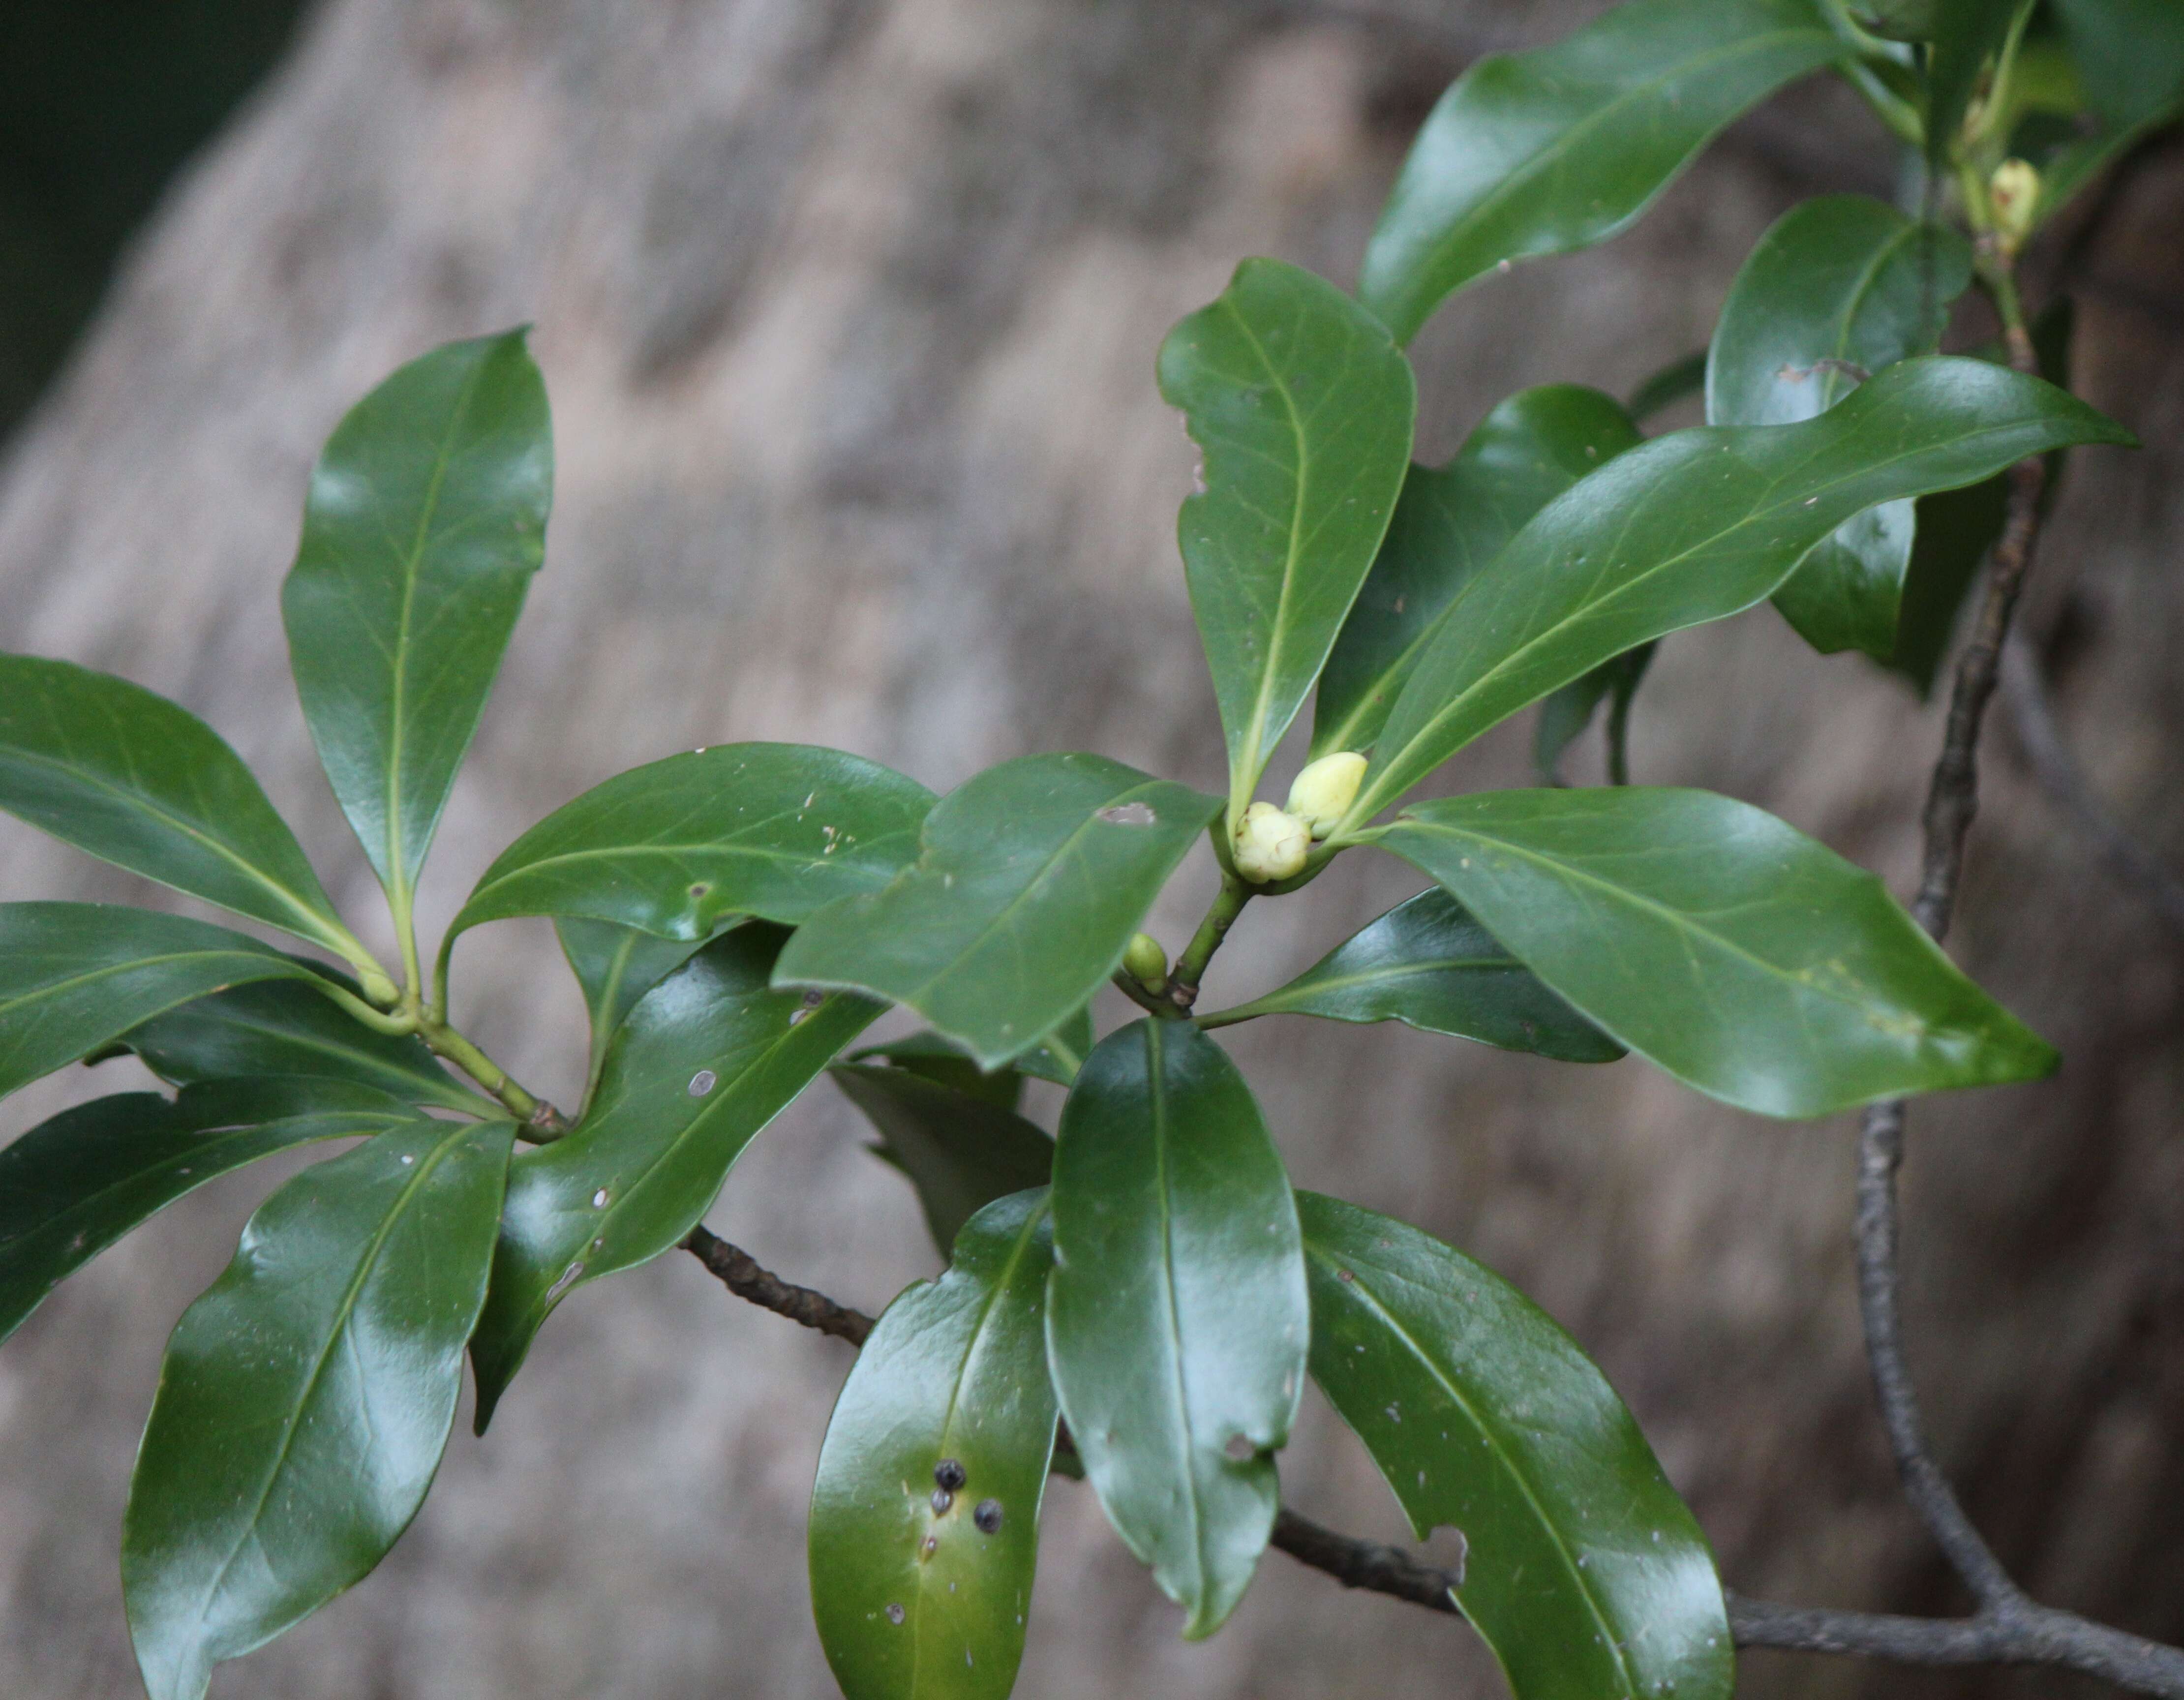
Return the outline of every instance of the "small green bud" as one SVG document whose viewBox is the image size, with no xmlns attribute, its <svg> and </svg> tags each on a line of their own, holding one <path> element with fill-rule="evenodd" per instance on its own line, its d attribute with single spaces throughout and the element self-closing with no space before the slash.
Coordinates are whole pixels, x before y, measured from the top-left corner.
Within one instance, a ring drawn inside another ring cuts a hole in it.
<svg viewBox="0 0 2184 1700">
<path fill-rule="evenodd" d="M 1290 878 L 1304 869 L 1312 836 L 1306 822 L 1263 800 L 1250 804 L 1235 839 L 1234 859 L 1238 873 L 1253 883 L 1268 883 Z"/>
<path fill-rule="evenodd" d="M 1156 990 L 1166 983 L 1167 963 L 1163 948 L 1158 941 L 1149 934 L 1141 931 L 1134 934 L 1126 948 L 1123 960 L 1124 969 L 1148 989 Z"/>
<path fill-rule="evenodd" d="M 365 967 L 359 970 L 359 985 L 365 1000 L 376 1006 L 389 1007 L 399 1000 L 399 990 L 389 977 L 376 967 Z"/>
<path fill-rule="evenodd" d="M 2003 160 L 1991 175 L 1988 186 L 1989 203 L 1997 242 L 2006 254 L 2014 254 L 2031 231 L 2040 198 L 2041 181 L 2037 170 L 2023 159 L 2013 158 Z"/>
<path fill-rule="evenodd" d="M 1290 789 L 1285 805 L 1286 812 L 1306 822 L 1312 839 L 1323 839 L 1332 832 L 1357 798 L 1368 761 L 1363 755 L 1340 751 L 1311 762 L 1298 775 Z"/>
</svg>

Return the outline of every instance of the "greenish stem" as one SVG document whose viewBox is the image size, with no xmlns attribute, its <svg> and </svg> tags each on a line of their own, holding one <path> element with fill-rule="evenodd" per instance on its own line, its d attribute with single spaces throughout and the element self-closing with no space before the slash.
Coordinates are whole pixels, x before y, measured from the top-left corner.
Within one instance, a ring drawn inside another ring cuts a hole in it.
<svg viewBox="0 0 2184 1700">
<path fill-rule="evenodd" d="M 390 913 L 399 941 L 404 978 L 404 990 L 413 997 L 421 999 L 424 994 L 410 891 L 406 883 L 398 880 L 387 893 Z"/>
<path fill-rule="evenodd" d="M 1920 114 L 1886 84 L 1872 66 L 1861 59 L 1851 59 L 1836 68 L 1847 83 L 1858 92 L 1883 124 L 1897 139 L 1912 147 L 1923 148 L 1925 125 Z"/>
<path fill-rule="evenodd" d="M 1156 1017 L 1166 1019 L 1181 1019 L 1184 1013 L 1165 997 L 1150 991 L 1125 969 L 1119 969 L 1112 977 L 1112 983 L 1134 1002 Z"/>
<path fill-rule="evenodd" d="M 348 992 L 346 989 L 326 981 L 315 988 L 360 1023 L 376 1032 L 393 1036 L 406 1036 L 419 1030 L 418 1013 L 413 1009 L 402 1007 L 391 1012 L 384 1011 Z"/>
<path fill-rule="evenodd" d="M 1178 957 L 1168 976 L 1165 998 L 1180 1012 L 1188 1013 L 1195 1002 L 1205 970 L 1241 911 L 1256 894 L 1254 889 L 1239 876 L 1224 872 L 1221 889 L 1189 945 Z"/>
<path fill-rule="evenodd" d="M 411 1003 L 418 1016 L 416 1032 L 432 1051 L 462 1069 L 523 1124 L 525 1137 L 533 1143 L 549 1143 L 567 1132 L 567 1123 L 554 1106 L 531 1094 L 462 1034 Z"/>
</svg>

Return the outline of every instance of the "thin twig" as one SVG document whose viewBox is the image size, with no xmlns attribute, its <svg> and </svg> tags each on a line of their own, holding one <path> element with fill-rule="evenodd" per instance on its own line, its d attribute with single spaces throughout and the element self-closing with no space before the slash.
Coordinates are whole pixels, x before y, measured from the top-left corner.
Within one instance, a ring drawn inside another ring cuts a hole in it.
<svg viewBox="0 0 2184 1700">
<path fill-rule="evenodd" d="M 735 1296 L 804 1326 L 861 1347 L 874 1326 L 873 1319 L 813 1290 L 783 1281 L 740 1249 L 699 1226 L 682 1244 Z"/>
<path fill-rule="evenodd" d="M 1424 1562 L 1402 1548 L 1343 1536 L 1284 1508 L 1278 1512 L 1270 1544 L 1307 1566 L 1325 1572 L 1345 1587 L 1380 1592 L 1436 1612 L 1457 1615 L 1453 1591 L 1463 1583 L 1462 1566 L 1448 1570 Z"/>
<path fill-rule="evenodd" d="M 2184 882 L 2127 833 L 2103 805 L 2071 754 L 2058 722 L 2032 646 L 2021 632 L 2013 632 L 2004 643 L 2001 666 L 2002 689 L 2020 745 L 2040 789 L 2067 815 L 2118 881 L 2137 891 L 2170 926 L 2184 933 Z"/>
<path fill-rule="evenodd" d="M 1730 1622 L 1736 1646 L 1869 1657 L 1919 1665 L 2014 1664 L 2067 1669 L 2093 1675 L 2137 1692 L 2184 1700 L 2184 1653 L 2063 1612 L 2029 1604 L 2008 1614 L 1985 1614 L 1968 1619 L 1933 1619 L 1780 1605 L 1730 1595 Z"/>
<path fill-rule="evenodd" d="M 1876 1397 L 1905 1495 L 1953 1567 L 1985 1610 L 2010 1613 L 2030 1605 L 1974 1526 L 1932 1457 L 1903 1348 L 1900 1324 L 1897 1174 L 1903 1160 L 1904 1103 L 1898 1100 L 1870 1106 L 1861 1124 L 1855 1229 L 1860 1307 Z M 1991 560 L 1986 591 L 1974 631 L 1956 667 L 1942 750 L 1935 765 L 1924 815 L 1925 845 L 1921 883 L 1912 913 L 1937 942 L 1947 929 L 1963 867 L 1966 838 L 1977 810 L 1977 746 L 1985 713 L 1997 682 L 2000 655 L 2031 560 L 2047 469 L 2036 456 L 2010 468 L 2004 527 Z M 2036 361 L 2006 270 L 1998 279 L 2010 364 L 2026 375 L 2036 374 Z"/>
</svg>

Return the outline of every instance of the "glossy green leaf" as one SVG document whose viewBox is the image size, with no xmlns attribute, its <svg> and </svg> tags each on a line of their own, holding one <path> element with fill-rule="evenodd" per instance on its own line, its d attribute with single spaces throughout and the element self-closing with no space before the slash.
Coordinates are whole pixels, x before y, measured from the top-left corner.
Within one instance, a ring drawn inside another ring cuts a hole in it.
<svg viewBox="0 0 2184 1700">
<path fill-rule="evenodd" d="M 1708 356 L 1707 349 L 1699 349 L 1649 375 L 1631 393 L 1625 405 L 1632 419 L 1641 423 L 1703 390 Z"/>
<path fill-rule="evenodd" d="M 1358 296 L 1407 343 L 1447 294 L 1513 260 L 1591 246 L 1627 228 L 1723 126 L 1780 86 L 1841 56 L 1846 48 L 1813 0 L 1630 0 L 1562 41 L 1530 52 L 1476 60 L 1440 100 L 1414 142 L 1366 251 Z"/>
<path fill-rule="evenodd" d="M 1451 601 L 1391 713 L 1346 833 L 1387 805 L 1472 739 L 1525 705 L 1614 656 L 1670 631 L 1736 613 L 1772 593 L 1810 548 L 1850 516 L 1880 502 L 1972 483 L 2027 455 L 2079 442 L 2131 443 L 2121 426 L 2053 387 L 1976 360 L 1928 356 L 1888 367 L 1819 417 L 1791 426 L 1706 427 L 1669 434 L 1624 453 L 1549 504 Z"/>
<path fill-rule="evenodd" d="M 1141 1020 L 1106 1038 L 1089 1058 L 1063 1110 L 1052 1180 L 1056 1265 L 1048 1291 L 1049 1360 L 1071 1432 L 1106 1516 L 1165 1592 L 1187 1609 L 1186 1637 L 1210 1635 L 1230 1614 L 1249 1582 L 1279 1507 L 1273 1452 L 1285 1443 L 1301 1391 L 1310 1326 L 1295 1210 L 1286 1175 L 1244 1079 L 1218 1045 L 1188 1023 Z"/>
<path fill-rule="evenodd" d="M 1280 261 L 1247 259 L 1217 301 L 1178 324 L 1160 350 L 1159 386 L 1203 451 L 1202 490 L 1183 503 L 1178 530 L 1192 605 L 1212 671 L 1230 761 L 1230 818 L 1240 820 L 1267 761 L 1318 678 L 1375 556 L 1406 475 L 1416 404 L 1410 365 L 1377 320 L 1326 281 Z"/>
<path fill-rule="evenodd" d="M 1385 829 L 1379 841 L 1436 879 L 1546 984 L 1615 1038 L 1699 1090 L 1764 1115 L 1807 1118 L 1911 1092 L 2024 1080 L 2052 1072 L 2056 1053 L 1964 977 L 1873 877 L 1760 809 L 1696 789 L 1612 789 L 1489 792 L 1418 804 Z"/>
<path fill-rule="evenodd" d="M 2090 110 L 2078 115 L 2064 145 L 2042 163 L 2041 216 L 2048 218 L 2138 139 L 2184 112 L 2184 9 L 2170 0 L 2052 0 L 2053 12 L 2086 95 Z"/>
<path fill-rule="evenodd" d="M 2030 9 L 2033 0 L 1937 0 L 1933 36 L 1927 64 L 1926 145 L 1928 156 L 1936 170 L 1944 170 L 1959 141 L 1959 133 L 1966 112 L 1980 92 L 1987 66 L 2005 42 L 2020 14 Z"/>
<path fill-rule="evenodd" d="M 911 1073 L 1006 1110 L 1015 1111 L 1021 1099 L 1024 1075 L 1015 1067 L 983 1072 L 961 1045 L 928 1030 L 850 1052 L 845 1061 L 855 1065 L 878 1057 L 892 1064 L 896 1070 Z M 942 1239 L 944 1247 L 953 1237 L 952 1234 Z"/>
<path fill-rule="evenodd" d="M 1571 1062 L 1596 1062 L 1616 1060 L 1624 1051 L 1537 978 L 1444 891 L 1435 888 L 1419 894 L 1368 924 L 1293 981 L 1259 999 L 1202 1018 L 1208 1028 L 1261 1016 L 1294 1013 L 1366 1023 L 1393 1019 L 1415 1028 Z"/>
<path fill-rule="evenodd" d="M 1051 1255 L 1045 1194 L 1034 1190 L 989 1204 L 965 1226 L 945 1275 L 908 1287 L 883 1313 L 850 1371 L 829 1422 L 813 1489 L 809 1536 L 811 1596 L 822 1645 L 846 1700 L 1006 1700 L 1021 1661 L 1037 1553 L 1039 1514 L 1058 1413 L 1045 1363 L 1042 1307 Z M 937 1487 L 938 1474 L 959 1483 L 952 1491 Z"/>
<path fill-rule="evenodd" d="M 1520 392 L 1501 402 L 1476 426 L 1452 459 L 1440 468 L 1411 467 L 1385 538 L 1319 683 L 1311 755 L 1371 749 L 1446 608 L 1457 594 L 1545 504 L 1608 460 L 1642 441 L 1633 421 L 1611 397 L 1579 385 L 1546 385 Z"/>
<path fill-rule="evenodd" d="M 1220 806 L 1219 800 L 1094 755 L 1026 756 L 986 770 L 942 800 L 924 822 L 919 860 L 881 891 L 837 900 L 799 928 L 780 957 L 775 983 L 863 990 L 914 1008 L 989 1069 L 1009 1062 L 1074 1019 L 1113 971 L 1152 900 Z"/>
<path fill-rule="evenodd" d="M 62 1112 L 0 1150 L 0 1340 L 5 1340 L 61 1280 L 166 1206 L 205 1182 L 276 1151 L 320 1140 L 372 1135 L 419 1118 L 411 1106 L 368 1088 L 337 1081 L 267 1079 L 191 1086 L 173 1101 L 149 1091 L 109 1096 Z"/>
<path fill-rule="evenodd" d="M 116 1042 L 137 1055 L 155 1074 L 177 1086 L 270 1075 L 355 1081 L 412 1104 L 433 1106 L 495 1118 L 502 1112 L 495 1103 L 466 1089 L 448 1075 L 420 1039 L 384 1034 L 365 1027 L 305 983 L 280 980 L 240 985 L 177 1006 L 120 1035 Z"/>
<path fill-rule="evenodd" d="M 326 984 L 309 967 L 253 939 L 203 922 L 121 906 L 37 901 L 0 904 L 0 1097 L 96 1050 L 164 1010 L 231 985 L 277 978 Z"/>
<path fill-rule="evenodd" d="M 740 914 L 794 925 L 836 897 L 879 889 L 916 856 L 918 828 L 934 800 L 925 787 L 877 763 L 836 750 L 793 744 L 743 743 L 675 755 L 621 773 L 588 791 L 531 828 L 493 863 L 465 904 L 452 931 L 504 917 L 543 914 L 614 922 L 671 939 L 697 942 Z"/>
<path fill-rule="evenodd" d="M 131 1629 L 151 1700 L 200 1700 L 214 1664 L 261 1646 L 367 1574 L 410 1521 L 427 1490 L 449 1430 L 460 1386 L 462 1350 L 482 1302 L 514 1126 L 415 1120 L 289 1181 L 253 1216 L 229 1269 L 185 1312 L 171 1339 L 136 1468 L 123 1533 L 122 1573 Z"/>
<path fill-rule="evenodd" d="M 406 914 L 415 880 L 485 703 L 532 577 L 541 564 L 554 467 L 544 384 L 518 331 L 443 346 L 401 367 L 349 412 L 328 441 L 311 478 L 298 555 L 282 589 L 282 609 L 302 708 L 333 789 L 398 914 Z"/>
<path fill-rule="evenodd" d="M 902 1172 L 913 1184 L 935 1244 L 945 1252 L 971 1216 L 996 1199 L 1049 1183 L 1055 1143 L 1045 1133 L 1006 1106 L 905 1067 L 838 1065 L 831 1071 L 835 1081 L 883 1136 L 874 1151 Z"/>
<path fill-rule="evenodd" d="M 695 945 L 614 922 L 565 917 L 555 922 L 557 935 L 586 1000 L 590 1030 L 587 1094 L 595 1089 L 613 1036 L 641 998 L 693 954 Z"/>
<path fill-rule="evenodd" d="M 1734 1659 L 1722 1591 L 1706 1537 L 1663 1473 L 1628 1409 L 1574 1340 L 1545 1313 L 1489 1270 L 1406 1223 L 1329 1197 L 1297 1195 L 1312 1289 L 1312 1374 L 1373 1456 L 1421 1538 L 1444 1524 L 1464 1532 L 1468 1552 L 1457 1602 L 1498 1658 L 1516 1700 L 1725 1700 L 1734 1684 Z"/>
<path fill-rule="evenodd" d="M 1963 237 L 1947 226 L 1916 222 L 1881 202 L 1855 194 L 1807 200 L 1779 220 L 1757 244 L 1732 284 L 1712 341 L 1707 380 L 1708 419 L 1713 425 L 1776 425 L 1798 422 L 1825 412 L 1875 371 L 1936 348 L 1951 306 L 1971 281 L 1970 252 Z M 1807 641 L 1823 654 L 1855 648 L 1884 660 L 1894 652 L 1898 605 L 1913 545 L 1914 504 L 1900 499 L 1852 516 L 1812 549 L 1774 594 L 1775 605 Z"/>
<path fill-rule="evenodd" d="M 126 681 L 63 661 L 0 655 L 0 806 L 50 833 L 120 866 L 314 941 L 354 962 L 369 961 L 368 955 L 341 922 L 298 843 L 240 757 L 203 722 L 169 700 Z"/>
<path fill-rule="evenodd" d="M 852 995 L 807 999 L 767 988 L 783 930 L 753 922 L 711 941 L 637 1002 L 611 1041 L 596 1090 L 576 1128 L 559 1141 L 520 1153 L 511 1165 L 500 1242 L 493 1257 L 491 1293 L 471 1347 L 477 1384 L 476 1429 L 482 1433 L 544 1319 L 577 1285 L 644 1262 L 681 1243 L 713 1204 L 732 1166 L 755 1136 L 879 1012 L 879 1006 Z"/>
<path fill-rule="evenodd" d="M 1602 664 L 1543 698 L 1535 738 L 1534 764 L 1544 783 L 1560 783 L 1560 761 L 1571 744 L 1584 733 L 1603 700 L 1607 703 L 1607 767 L 1611 783 L 1629 783 L 1627 743 L 1629 713 L 1638 688 L 1653 657 L 1658 644 L 1649 642 Z"/>
<path fill-rule="evenodd" d="M 1929 695 L 1954 633 L 1964 599 L 1993 543 L 1999 538 L 2007 514 L 2007 472 L 1969 487 L 1919 499 L 1916 533 L 1897 621 L 1897 643 L 1887 665 L 1912 682 L 1922 698 Z M 2070 297 L 2057 296 L 2036 316 L 2030 329 L 2042 377 L 2060 387 L 2069 387 L 2074 310 Z M 2041 499 L 2043 514 L 2060 488 L 2065 455 L 2051 452 Z M 2001 363 L 2004 355 L 1998 344 L 1975 352 Z"/>
</svg>

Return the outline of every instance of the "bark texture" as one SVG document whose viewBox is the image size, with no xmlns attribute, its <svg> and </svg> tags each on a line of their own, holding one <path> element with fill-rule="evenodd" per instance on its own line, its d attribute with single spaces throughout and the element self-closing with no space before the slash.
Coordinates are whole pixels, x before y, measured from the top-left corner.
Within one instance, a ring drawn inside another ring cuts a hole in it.
<svg viewBox="0 0 2184 1700">
<path fill-rule="evenodd" d="M 312 454 L 347 403 L 431 343 L 529 319 L 554 396 L 560 474 L 548 560 L 426 875 L 426 921 L 442 922 L 500 844 L 598 778 L 674 749 L 754 737 L 838 743 L 946 786 L 1020 751 L 1087 747 L 1217 790 L 1221 744 L 1173 544 L 1193 456 L 1150 380 L 1156 341 L 1247 253 L 1276 253 L 1347 280 L 1406 140 L 1437 89 L 1477 50 L 1547 39 L 1591 4 L 1349 12 L 1233 0 L 326 0 L 278 77 L 172 196 L 84 349 L 0 468 L 0 642 L 124 672 L 204 714 L 255 763 L 354 916 L 375 902 L 296 713 L 276 607 Z M 1300 1181 L 1406 1215 L 1519 1280 L 1602 1358 L 1710 1531 L 1732 1585 L 1769 1597 L 1914 1611 L 1961 1607 L 1896 1494 L 1858 1350 L 1848 1235 L 1854 1120 L 1773 1125 L 1704 1102 L 1635 1062 L 1579 1070 L 1412 1034 L 1288 1023 L 1230 1034 Z M 1908 1329 L 1938 1443 L 1975 1516 L 2036 1595 L 2172 1639 L 2184 1630 L 2184 941 L 2104 872 L 1996 736 L 1953 950 L 2067 1054 L 2056 1082 L 1914 1106 L 1907 1174 Z M 582 1294 L 558 1313 L 485 1441 L 460 1428 L 425 1513 L 379 1574 L 298 1631 L 215 1679 L 232 1697 L 807 1696 L 833 1692 L 806 1614 L 802 1509 L 844 1351 L 730 1300 L 693 1259 L 677 1256 Z M 2031 594 L 2063 729 L 2114 814 L 2181 861 L 2184 429 L 2184 153 L 2169 148 L 2126 177 L 2092 238 L 2057 259 L 2080 295 L 2080 387 L 2147 439 L 2147 453 L 2081 454 L 2069 471 Z M 134 1692 L 114 1559 L 126 1474 L 164 1336 L 270 1177 L 223 1181 L 73 1280 L 0 1356 L 0 1692 L 56 1700 Z M 1814 89 L 1740 126 L 1630 237 L 1593 254 L 1529 265 L 1470 292 L 1419 340 L 1424 454 L 1437 460 L 1506 392 L 1557 378 L 1622 388 L 1700 343 L 1750 242 L 1799 194 L 1889 184 L 1887 153 L 1854 104 Z M 1195 1647 L 1080 1488 L 1055 1491 L 1022 1694 L 1317 1697 L 1496 1694 L 1492 1664 L 1457 1624 L 1352 1594 L 1273 1557 L 1230 1628 Z M 1636 710 L 1635 772 L 1760 801 L 1908 890 L 1938 715 L 1854 659 L 1813 657 L 1767 610 L 1666 644 Z M 871 1312 L 933 1260 L 901 1181 L 864 1154 L 852 1112 L 822 1086 L 758 1143 L 712 1219 L 772 1268 Z M 454 1017 L 530 1084 L 566 1102 L 582 1079 L 579 1008 L 542 922 L 476 934 L 458 961 Z M 1212 976 L 1217 1001 L 1296 969 L 1416 884 L 1396 864 L 1354 856 L 1299 902 L 1254 906 Z M 1403 1533 L 1362 1451 L 1318 1407 L 1284 1474 L 1299 1509 L 1365 1535 Z M 1746 1658 L 1747 1693 L 2060 1693 L 2058 1677 L 1891 1672 L 1760 1653 Z M 142 888 L 0 822 L 0 896 L 148 895 Z M 1451 787 L 1528 782 L 1528 722 L 1460 757 Z M 7 1108 L 10 1134 L 64 1100 L 127 1084 L 114 1063 L 37 1088 Z M 1154 928 L 1177 945 L 1212 887 L 1205 867 Z"/>
</svg>

